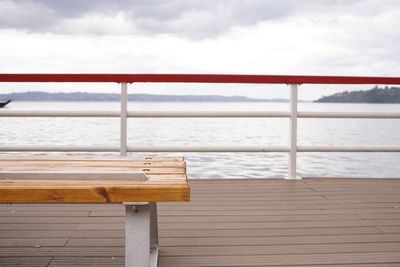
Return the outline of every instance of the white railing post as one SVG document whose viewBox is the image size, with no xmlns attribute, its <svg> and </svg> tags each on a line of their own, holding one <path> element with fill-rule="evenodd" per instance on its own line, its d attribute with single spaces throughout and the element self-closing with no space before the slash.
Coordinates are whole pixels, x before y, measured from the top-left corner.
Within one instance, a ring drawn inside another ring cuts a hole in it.
<svg viewBox="0 0 400 267">
<path fill-rule="evenodd" d="M 121 83 L 121 92 L 120 99 L 121 103 L 120 118 L 120 126 L 121 124 L 120 131 L 120 155 L 122 156 L 126 156 L 127 154 L 127 106 L 128 98 L 127 87 L 127 83 Z"/>
<path fill-rule="evenodd" d="M 290 84 L 290 142 L 289 165 L 289 171 L 287 179 L 302 179 L 297 177 L 297 127 L 298 105 L 298 84 Z"/>
</svg>

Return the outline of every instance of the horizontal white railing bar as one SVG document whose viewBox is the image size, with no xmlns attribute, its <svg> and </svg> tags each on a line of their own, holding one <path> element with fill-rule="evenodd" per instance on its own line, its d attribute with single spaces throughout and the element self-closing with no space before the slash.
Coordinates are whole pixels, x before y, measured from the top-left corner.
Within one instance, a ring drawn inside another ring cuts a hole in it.
<svg viewBox="0 0 400 267">
<path fill-rule="evenodd" d="M 400 152 L 400 146 L 298 146 L 297 149 L 298 152 Z"/>
<path fill-rule="evenodd" d="M 237 118 L 255 118 L 259 117 L 282 118 L 290 118 L 290 112 L 286 111 L 128 111 L 127 116 L 130 118 L 206 118 L 224 118 L 228 117 Z M 95 117 L 99 118 L 104 117 L 111 117 L 120 118 L 120 111 L 17 111 L 5 110 L 0 112 L 0 117 Z M 298 118 L 346 118 L 385 119 L 400 119 L 400 113 L 384 113 L 362 112 L 298 112 Z"/>
<path fill-rule="evenodd" d="M 128 111 L 127 116 L 131 118 L 177 118 L 216 117 L 214 118 L 235 117 L 290 117 L 290 113 L 285 111 Z M 5 111 L 0 111 L 0 117 L 116 117 L 120 117 L 120 111 L 11 111 L 7 110 Z"/>
<path fill-rule="evenodd" d="M 290 112 L 284 111 L 128 111 L 128 117 L 132 118 L 137 117 L 145 118 L 143 117 L 164 118 L 195 118 L 197 117 L 202 118 L 207 117 L 216 118 L 237 117 L 235 118 L 246 117 L 290 117 Z"/>
<path fill-rule="evenodd" d="M 42 145 L 17 145 L 15 146 L 11 145 L 9 146 L 0 146 L 0 151 L 7 152 L 120 152 L 120 146 L 72 146 L 66 145 L 62 146 Z"/>
<path fill-rule="evenodd" d="M 289 147 L 271 146 L 127 146 L 127 152 L 289 152 Z M 120 152 L 120 146 L 49 146 L 31 145 L 29 146 L 19 145 L 17 146 L 0 146 L 0 151 L 9 152 L 23 152 L 21 151 L 30 152 Z"/>
<path fill-rule="evenodd" d="M 213 152 L 217 153 L 222 152 L 289 152 L 291 148 L 280 146 L 128 146 L 127 151 L 130 152 Z"/>
<path fill-rule="evenodd" d="M 285 146 L 127 146 L 127 152 L 207 152 L 214 152 L 216 153 L 221 152 L 290 152 L 290 148 Z M 7 146 L 0 146 L 0 151 L 7 152 L 86 152 L 120 152 L 120 146 L 67 146 L 69 145 L 62 146 L 40 145 L 11 145 Z M 297 152 L 400 152 L 400 146 L 297 146 Z"/>
<path fill-rule="evenodd" d="M 99 117 L 97 118 L 106 117 L 120 117 L 120 112 L 118 111 L 47 111 L 49 110 L 43 111 L 23 111 L 3 110 L 5 111 L 0 111 L 0 117 Z"/>
<path fill-rule="evenodd" d="M 363 112 L 298 112 L 298 117 L 301 118 L 352 118 L 357 119 L 355 118 L 376 119 L 400 119 L 400 113 L 391 113 Z"/>
</svg>

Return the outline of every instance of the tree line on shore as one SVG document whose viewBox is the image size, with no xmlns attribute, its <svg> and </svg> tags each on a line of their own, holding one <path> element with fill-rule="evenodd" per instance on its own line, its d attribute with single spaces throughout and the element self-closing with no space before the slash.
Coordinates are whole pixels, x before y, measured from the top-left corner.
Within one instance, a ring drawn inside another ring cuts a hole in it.
<svg viewBox="0 0 400 267">
<path fill-rule="evenodd" d="M 391 87 L 385 86 L 384 88 L 380 88 L 376 85 L 373 89 L 365 91 L 346 91 L 338 93 L 333 94 L 328 96 L 324 96 L 313 102 L 322 103 L 400 103 L 400 87 Z"/>
</svg>

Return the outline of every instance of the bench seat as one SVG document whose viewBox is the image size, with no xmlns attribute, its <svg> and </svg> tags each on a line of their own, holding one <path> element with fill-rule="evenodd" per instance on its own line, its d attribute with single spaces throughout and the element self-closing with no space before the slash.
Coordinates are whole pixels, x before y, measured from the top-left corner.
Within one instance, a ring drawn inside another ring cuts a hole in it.
<svg viewBox="0 0 400 267">
<path fill-rule="evenodd" d="M 61 179 L 55 176 L 51 179 L 36 178 L 32 179 L 17 179 L 0 176 L 0 202 L 25 202 L 56 203 L 111 203 L 134 202 L 158 202 L 189 201 L 190 195 L 187 181 L 185 163 L 183 158 L 154 158 L 150 157 L 136 158 L 130 158 L 56 157 L 0 157 L 0 171 L 9 172 L 33 171 L 38 172 L 61 171 L 123 171 L 144 172 L 148 179 L 143 181 L 132 179 L 115 180 L 99 179 L 86 180 L 83 176 L 76 175 L 76 179 Z"/>
<path fill-rule="evenodd" d="M 123 203 L 125 207 L 125 267 L 140 267 L 157 266 L 158 248 L 157 202 L 190 201 L 190 191 L 186 175 L 186 167 L 183 158 L 159 158 L 147 157 L 139 158 L 117 157 L 71 157 L 29 156 L 7 157 L 1 156 L 0 161 L 0 203 Z"/>
</svg>

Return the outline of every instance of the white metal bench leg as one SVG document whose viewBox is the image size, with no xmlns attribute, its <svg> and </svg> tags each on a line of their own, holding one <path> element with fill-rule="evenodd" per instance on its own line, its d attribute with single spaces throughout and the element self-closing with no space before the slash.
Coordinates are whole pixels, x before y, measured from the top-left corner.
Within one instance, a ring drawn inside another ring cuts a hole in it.
<svg viewBox="0 0 400 267">
<path fill-rule="evenodd" d="M 150 261 L 150 266 L 157 266 L 158 258 L 159 247 L 158 232 L 157 208 L 157 203 L 154 202 L 149 204 L 150 208 L 150 251 L 151 255 L 150 257 L 151 263 Z"/>
<path fill-rule="evenodd" d="M 125 225 L 125 267 L 153 267 L 157 266 L 158 254 L 158 235 L 156 203 L 149 203 L 124 203 L 126 212 Z"/>
</svg>

